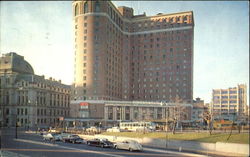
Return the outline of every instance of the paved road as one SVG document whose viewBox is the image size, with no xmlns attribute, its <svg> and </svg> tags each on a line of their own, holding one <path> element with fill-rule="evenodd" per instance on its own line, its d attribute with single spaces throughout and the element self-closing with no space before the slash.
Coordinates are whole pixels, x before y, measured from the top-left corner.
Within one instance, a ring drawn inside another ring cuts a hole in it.
<svg viewBox="0 0 250 157">
<path fill-rule="evenodd" d="M 144 151 L 140 152 L 131 152 L 124 150 L 118 150 L 110 148 L 104 148 L 89 146 L 85 144 L 75 144 L 59 142 L 52 143 L 43 141 L 41 136 L 36 134 L 29 134 L 19 131 L 17 140 L 15 137 L 15 129 L 2 129 L 1 135 L 1 146 L 2 150 L 0 156 L 3 157 L 61 157 L 69 157 L 67 156 L 76 157 L 106 157 L 104 156 L 111 157 L 132 157 L 136 156 L 141 157 L 159 157 L 178 156 L 182 157 L 193 156 L 201 156 L 196 154 L 177 152 L 164 150 L 162 149 L 144 148 Z"/>
</svg>

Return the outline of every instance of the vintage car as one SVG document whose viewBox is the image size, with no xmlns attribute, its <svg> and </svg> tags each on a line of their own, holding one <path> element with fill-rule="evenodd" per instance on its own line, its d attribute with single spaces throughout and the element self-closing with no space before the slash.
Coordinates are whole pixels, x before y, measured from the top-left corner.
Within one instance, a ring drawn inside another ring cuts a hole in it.
<svg viewBox="0 0 250 157">
<path fill-rule="evenodd" d="M 43 135 L 43 140 L 48 141 L 59 141 L 60 140 L 60 136 L 61 135 L 52 133 L 48 133 Z"/>
<path fill-rule="evenodd" d="M 84 140 L 77 135 L 70 135 L 62 137 L 62 141 L 64 142 L 75 143 L 85 143 Z"/>
<path fill-rule="evenodd" d="M 87 145 L 93 146 L 108 147 L 113 147 L 113 143 L 108 140 L 109 139 L 101 138 L 94 138 L 96 139 L 89 140 L 85 143 L 87 143 Z"/>
<path fill-rule="evenodd" d="M 141 151 L 143 150 L 142 145 L 137 142 L 138 141 L 130 140 L 123 140 L 125 141 L 115 143 L 114 146 L 115 149 L 125 149 L 131 151 Z"/>
</svg>

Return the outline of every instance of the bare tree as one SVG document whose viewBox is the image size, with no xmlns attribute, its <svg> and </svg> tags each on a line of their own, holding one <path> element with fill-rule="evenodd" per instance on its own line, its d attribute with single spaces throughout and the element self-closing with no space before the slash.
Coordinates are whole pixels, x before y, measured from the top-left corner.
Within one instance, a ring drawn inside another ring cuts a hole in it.
<svg viewBox="0 0 250 157">
<path fill-rule="evenodd" d="M 228 136 L 227 140 L 229 140 L 230 136 L 231 138 L 233 128 L 235 121 L 236 117 L 235 106 L 234 109 L 234 115 L 231 127 L 229 136 Z"/>
<path fill-rule="evenodd" d="M 205 121 L 207 125 L 207 130 L 209 130 L 209 133 L 211 136 L 213 128 L 212 115 L 210 112 L 204 112 L 203 117 L 203 118 Z"/>
<path fill-rule="evenodd" d="M 179 125 L 181 121 L 181 116 L 184 112 L 185 114 L 185 107 L 183 107 L 182 108 L 181 103 L 183 103 L 183 100 L 177 95 L 175 98 L 175 102 L 174 113 L 172 119 L 172 134 L 175 134 L 176 129 L 177 125 Z"/>
</svg>

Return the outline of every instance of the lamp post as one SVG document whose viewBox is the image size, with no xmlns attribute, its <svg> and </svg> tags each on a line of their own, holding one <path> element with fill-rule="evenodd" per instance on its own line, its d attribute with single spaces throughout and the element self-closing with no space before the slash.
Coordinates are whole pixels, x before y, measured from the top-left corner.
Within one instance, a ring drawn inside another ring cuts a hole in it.
<svg viewBox="0 0 250 157">
<path fill-rule="evenodd" d="M 168 120 L 166 116 L 166 128 L 165 126 L 166 134 L 166 148 L 168 148 L 168 126 L 167 128 L 168 124 Z"/>
<path fill-rule="evenodd" d="M 15 138 L 17 139 L 18 138 L 17 135 L 17 130 L 18 124 L 17 119 L 17 115 L 15 115 L 15 123 L 16 121 L 15 126 Z"/>
</svg>

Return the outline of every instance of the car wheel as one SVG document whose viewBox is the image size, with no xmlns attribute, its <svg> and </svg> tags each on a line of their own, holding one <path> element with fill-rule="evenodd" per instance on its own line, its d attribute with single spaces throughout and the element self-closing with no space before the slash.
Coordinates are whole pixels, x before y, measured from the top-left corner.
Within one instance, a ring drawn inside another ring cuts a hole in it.
<svg viewBox="0 0 250 157">
<path fill-rule="evenodd" d="M 75 144 L 75 141 L 73 139 L 72 143 Z"/>
<path fill-rule="evenodd" d="M 105 145 L 101 144 L 101 148 L 104 148 L 104 146 Z"/>
<path fill-rule="evenodd" d="M 117 145 L 116 144 L 114 148 L 117 149 L 118 149 Z"/>
<path fill-rule="evenodd" d="M 87 141 L 87 145 L 90 145 L 89 141 L 88 143 Z"/>
<path fill-rule="evenodd" d="M 134 150 L 132 148 L 128 148 L 130 149 L 128 150 L 132 152 Z"/>
</svg>

